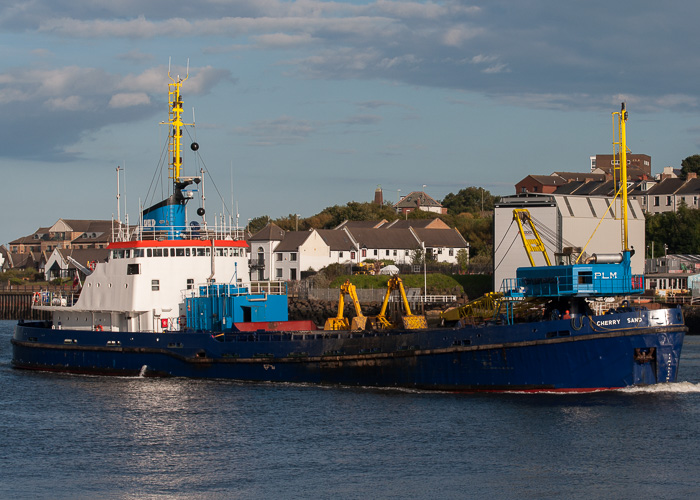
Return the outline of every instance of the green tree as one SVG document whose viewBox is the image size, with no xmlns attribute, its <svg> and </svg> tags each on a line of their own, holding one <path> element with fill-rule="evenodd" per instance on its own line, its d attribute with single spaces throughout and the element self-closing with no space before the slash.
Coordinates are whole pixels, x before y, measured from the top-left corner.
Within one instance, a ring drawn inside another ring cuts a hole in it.
<svg viewBox="0 0 700 500">
<path fill-rule="evenodd" d="M 700 154 L 695 154 L 684 159 L 681 163 L 681 172 L 680 176 L 683 180 L 687 178 L 687 174 L 692 172 L 700 174 Z"/>
<path fill-rule="evenodd" d="M 459 266 L 462 271 L 467 271 L 469 264 L 469 254 L 466 249 L 461 249 L 457 251 L 456 258 Z"/>
<path fill-rule="evenodd" d="M 677 212 L 667 212 L 656 214 L 647 214 L 646 223 L 647 256 L 651 257 L 651 249 L 653 244 L 655 257 L 661 255 L 664 251 L 664 245 L 667 245 L 667 252 L 677 254 L 700 254 L 700 210 L 688 208 L 685 204 L 681 204 Z"/>
<path fill-rule="evenodd" d="M 270 219 L 269 216 L 260 216 L 250 220 L 248 224 L 248 230 L 250 234 L 254 234 L 264 228 L 268 223 Z"/>
<path fill-rule="evenodd" d="M 470 213 L 480 213 L 483 211 L 493 211 L 494 205 L 500 198 L 492 195 L 489 191 L 479 187 L 468 187 L 462 189 L 455 194 L 451 193 L 446 195 L 442 202 L 443 207 L 447 208 L 449 214 L 456 215 L 467 212 Z"/>
</svg>

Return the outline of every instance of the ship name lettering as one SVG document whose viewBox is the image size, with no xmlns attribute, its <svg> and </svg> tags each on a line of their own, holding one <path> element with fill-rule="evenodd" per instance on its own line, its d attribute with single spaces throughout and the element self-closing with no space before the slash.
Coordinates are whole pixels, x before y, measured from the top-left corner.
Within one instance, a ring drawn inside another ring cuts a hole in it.
<svg viewBox="0 0 700 500">
<path fill-rule="evenodd" d="M 627 318 L 627 323 L 638 323 L 642 322 L 642 318 Z"/>
<path fill-rule="evenodd" d="M 612 319 L 610 320 L 605 320 L 599 321 L 598 320 L 597 325 L 602 326 L 608 326 L 615 325 L 619 324 L 621 320 L 619 319 Z"/>
</svg>

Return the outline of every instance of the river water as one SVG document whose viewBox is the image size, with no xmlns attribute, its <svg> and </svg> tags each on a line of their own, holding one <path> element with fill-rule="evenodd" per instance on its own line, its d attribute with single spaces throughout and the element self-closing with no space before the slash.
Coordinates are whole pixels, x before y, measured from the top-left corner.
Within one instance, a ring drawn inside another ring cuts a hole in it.
<svg viewBox="0 0 700 500">
<path fill-rule="evenodd" d="M 700 498 L 700 336 L 686 337 L 677 384 L 588 394 L 500 394 L 474 395 L 280 384 L 262 384 L 176 379 L 121 378 L 62 375 L 14 370 L 10 366 L 12 321 L 0 321 L 0 498 L 234 499 L 239 498 L 399 498 Z"/>
</svg>

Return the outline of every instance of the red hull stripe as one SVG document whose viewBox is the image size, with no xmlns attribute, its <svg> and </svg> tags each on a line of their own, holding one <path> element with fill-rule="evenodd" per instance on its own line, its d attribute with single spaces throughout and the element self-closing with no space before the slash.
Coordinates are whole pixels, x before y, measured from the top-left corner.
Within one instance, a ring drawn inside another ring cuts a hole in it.
<svg viewBox="0 0 700 500">
<path fill-rule="evenodd" d="M 153 247 L 211 247 L 211 240 L 165 240 L 161 241 L 153 240 L 138 240 L 140 241 L 117 242 L 110 243 L 107 248 L 112 249 L 140 248 Z M 229 247 L 248 248 L 248 244 L 242 240 L 214 240 L 215 247 Z"/>
</svg>

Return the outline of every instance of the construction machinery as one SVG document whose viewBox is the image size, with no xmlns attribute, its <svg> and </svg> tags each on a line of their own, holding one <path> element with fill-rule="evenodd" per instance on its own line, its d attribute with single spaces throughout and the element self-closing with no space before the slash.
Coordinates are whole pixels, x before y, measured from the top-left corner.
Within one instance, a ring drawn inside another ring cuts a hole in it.
<svg viewBox="0 0 700 500">
<path fill-rule="evenodd" d="M 402 280 L 398 276 L 394 276 L 388 281 L 386 294 L 379 314 L 368 319 L 373 330 L 383 330 L 396 328 L 401 326 L 405 329 L 420 329 L 427 328 L 427 321 L 424 315 L 412 315 Z M 388 318 L 386 314 L 391 294 L 394 290 L 398 290 L 401 296 L 405 314 L 401 318 L 402 324 L 397 326 Z"/>
<path fill-rule="evenodd" d="M 357 295 L 355 286 L 347 279 L 340 288 L 337 317 L 328 318 L 324 326 L 324 330 L 345 330 L 360 331 L 365 329 L 367 318 L 362 313 L 360 304 Z M 345 302 L 344 298 L 346 294 L 350 296 L 355 308 L 356 315 L 351 322 L 349 318 L 344 317 L 344 308 Z"/>
</svg>

